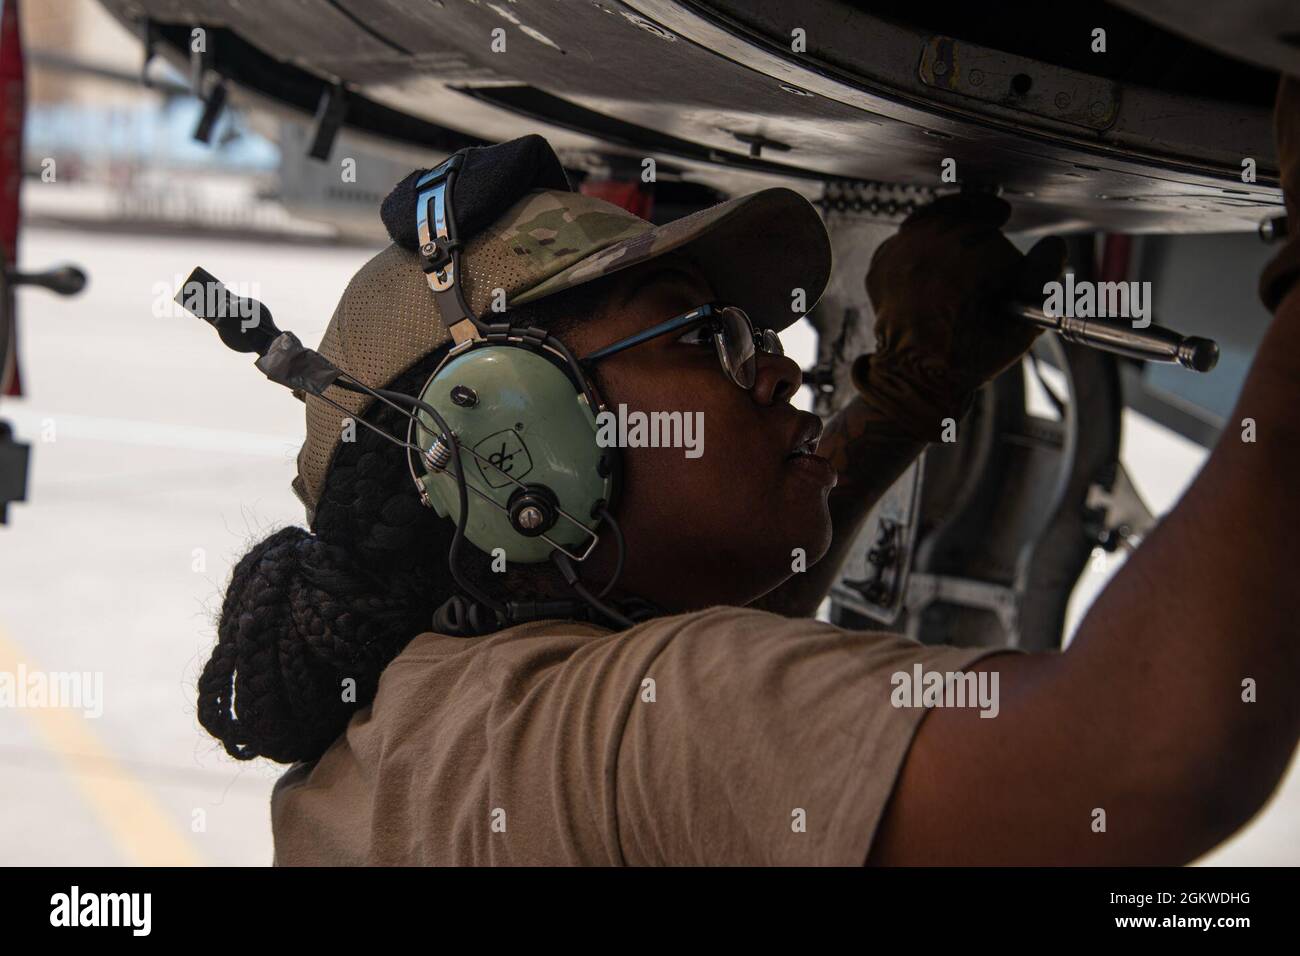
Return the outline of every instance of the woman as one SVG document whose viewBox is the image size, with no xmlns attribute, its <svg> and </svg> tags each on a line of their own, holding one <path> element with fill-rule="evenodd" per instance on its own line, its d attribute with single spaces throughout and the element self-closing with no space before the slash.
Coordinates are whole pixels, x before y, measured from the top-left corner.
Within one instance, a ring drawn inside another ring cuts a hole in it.
<svg viewBox="0 0 1300 956">
<path fill-rule="evenodd" d="M 608 355 L 589 372 L 607 406 L 704 415 L 706 453 L 694 460 L 675 448 L 625 447 L 613 513 L 619 525 L 580 567 L 585 583 L 616 581 L 601 609 L 438 634 L 460 592 L 448 554 L 454 525 L 424 507 L 405 449 L 365 427 L 348 440 L 349 411 L 388 433 L 405 434 L 407 416 L 389 405 L 340 396 L 341 410 L 308 396 L 308 433 L 295 482 L 313 531 L 287 527 L 254 547 L 237 565 L 223 605 L 217 646 L 200 682 L 200 721 L 235 757 L 295 762 L 272 796 L 277 863 L 1109 863 L 1190 861 L 1244 823 L 1274 787 L 1300 731 L 1299 655 L 1280 637 L 1300 608 L 1276 576 L 1300 517 L 1288 488 L 1300 471 L 1294 442 L 1220 443 L 1193 487 L 1097 601 L 1064 655 L 923 646 L 891 634 L 847 631 L 809 619 L 874 498 L 987 380 L 1018 359 L 1034 336 L 991 313 L 993 303 L 1056 277 L 1061 248 L 1049 242 L 1021 257 L 999 232 L 1007 207 L 989 198 L 946 199 L 913 216 L 876 254 L 866 281 L 876 312 L 877 350 L 854 367 L 858 396 L 825 428 L 789 405 L 800 375 L 773 335 L 789 323 L 792 291 L 815 303 L 829 272 L 829 248 L 817 214 L 792 192 L 768 189 L 659 228 L 557 185 L 548 151 L 518 141 L 475 154 L 464 169 L 511 168 L 480 182 L 525 184 L 525 191 L 467 206 L 468 239 L 457 267 L 471 311 L 484 318 L 503 293 L 513 325 L 541 325 L 576 355 Z M 319 351 L 361 382 L 418 395 L 450 343 L 433 306 L 414 233 L 410 187 L 384 204 L 394 243 L 351 282 Z M 1279 313 L 1237 409 L 1262 421 L 1293 422 L 1300 319 L 1294 269 L 1275 267 L 1266 301 Z M 456 570 L 490 601 L 572 598 L 572 577 L 545 564 L 496 566 L 488 552 L 462 547 Z M 1248 521 L 1257 538 L 1227 576 L 1212 546 Z M 1246 707 L 1234 692 L 1243 675 L 1268 676 L 1273 691 Z M 969 701 L 898 693 L 915 678 L 916 687 L 979 688 Z M 1293 216 L 1300 156 L 1283 142 L 1284 183 Z M 698 318 L 704 302 L 749 313 L 729 326 Z"/>
</svg>

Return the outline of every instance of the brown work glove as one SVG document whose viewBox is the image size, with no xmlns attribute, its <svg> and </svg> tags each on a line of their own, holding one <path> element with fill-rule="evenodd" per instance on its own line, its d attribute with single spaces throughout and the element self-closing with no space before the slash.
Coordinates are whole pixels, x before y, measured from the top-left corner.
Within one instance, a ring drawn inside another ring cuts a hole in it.
<svg viewBox="0 0 1300 956">
<path fill-rule="evenodd" d="M 959 420 L 969 409 L 977 389 L 1009 367 L 1029 349 L 1041 329 L 1001 313 L 996 305 L 1007 298 L 1042 303 L 1044 284 L 1060 277 L 1066 258 L 1065 242 L 1055 237 L 1045 238 L 1023 256 L 999 230 L 1012 212 L 1007 202 L 988 194 L 946 196 L 918 210 L 875 252 L 866 279 L 866 288 L 876 313 L 876 352 L 861 356 L 852 367 L 852 379 L 863 399 L 898 431 L 894 437 L 936 442 L 942 435 L 944 418 Z"/>
<path fill-rule="evenodd" d="M 1278 151 L 1281 187 L 1283 191 L 1287 217 L 1287 241 L 1261 273 L 1259 288 L 1260 298 L 1269 310 L 1273 312 L 1300 277 L 1300 80 L 1283 74 L 1279 84 L 1274 112 L 1274 128 Z"/>
</svg>

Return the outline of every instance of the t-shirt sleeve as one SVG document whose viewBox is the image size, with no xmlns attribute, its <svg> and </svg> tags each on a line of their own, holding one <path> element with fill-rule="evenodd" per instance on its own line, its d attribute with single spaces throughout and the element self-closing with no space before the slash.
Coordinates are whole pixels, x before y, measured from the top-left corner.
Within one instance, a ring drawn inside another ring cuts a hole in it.
<svg viewBox="0 0 1300 956">
<path fill-rule="evenodd" d="M 627 713 L 614 770 L 617 836 L 625 863 L 639 865 L 863 865 L 924 709 L 923 699 L 906 699 L 925 674 L 956 674 L 979 659 L 1006 649 L 927 646 L 890 633 L 850 631 L 808 619 L 787 619 L 756 610 L 717 607 L 706 612 L 667 619 L 652 625 L 672 630 L 654 635 L 655 654 L 647 659 L 637 695 Z"/>
</svg>

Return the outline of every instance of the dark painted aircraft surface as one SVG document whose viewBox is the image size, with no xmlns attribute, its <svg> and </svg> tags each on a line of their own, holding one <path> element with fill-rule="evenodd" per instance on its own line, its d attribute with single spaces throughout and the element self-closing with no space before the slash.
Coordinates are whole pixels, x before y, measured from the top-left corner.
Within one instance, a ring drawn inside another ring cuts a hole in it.
<svg viewBox="0 0 1300 956">
<path fill-rule="evenodd" d="M 1252 275 L 1267 250 L 1252 234 L 1282 214 L 1269 112 L 1278 68 L 1300 73 L 1300 5 L 1269 0 L 1190 4 L 1161 1 L 967 4 L 799 0 L 100 0 L 138 34 L 148 57 L 162 55 L 187 71 L 208 108 L 200 138 L 229 101 L 304 121 L 308 133 L 285 164 L 291 181 L 293 164 L 336 163 L 338 136 L 426 167 L 457 148 L 538 132 L 548 137 L 577 180 L 633 184 L 652 199 L 651 217 L 662 222 L 729 196 L 776 184 L 799 190 L 823 211 L 839 263 L 830 288 L 809 318 L 820 334 L 819 364 L 805 373 L 823 413 L 847 399 L 846 363 L 871 346 L 872 312 L 861 282 L 872 249 L 917 205 L 957 188 L 996 189 L 1012 204 L 1018 241 L 1050 231 L 1070 235 L 1072 268 L 1081 279 L 1153 281 L 1157 321 L 1221 341 L 1226 367 L 1208 390 L 1194 372 L 1127 359 L 1044 335 L 1029 364 L 986 388 L 958 444 L 933 447 L 880 504 L 834 592 L 832 617 L 845 623 L 895 627 L 923 639 L 1040 646 L 1057 642 L 1071 589 L 1093 548 L 1136 547 L 1151 519 L 1119 463 L 1120 414 L 1127 404 L 1203 444 L 1213 441 L 1258 335 Z M 1186 292 L 1209 258 L 1223 287 L 1237 290 L 1206 312 Z M 1029 386 L 1049 396 L 1052 415 L 1028 412 Z M 1214 249 L 1175 237 L 1213 233 Z M 642 186 L 646 160 L 654 160 L 654 184 Z M 326 216 L 330 205 L 298 197 Z"/>
</svg>

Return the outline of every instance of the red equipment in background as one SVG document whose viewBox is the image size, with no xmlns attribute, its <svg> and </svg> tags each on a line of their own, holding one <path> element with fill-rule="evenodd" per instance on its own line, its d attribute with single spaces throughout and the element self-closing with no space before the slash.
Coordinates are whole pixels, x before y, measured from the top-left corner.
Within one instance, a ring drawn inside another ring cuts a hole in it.
<svg viewBox="0 0 1300 956">
<path fill-rule="evenodd" d="M 6 274 L 14 272 L 16 263 L 23 148 L 23 127 L 25 108 L 25 74 L 19 24 L 17 0 L 0 0 L 0 264 Z M 22 394 L 17 349 L 13 283 L 0 281 L 0 360 L 0 395 L 18 396 Z"/>
</svg>

